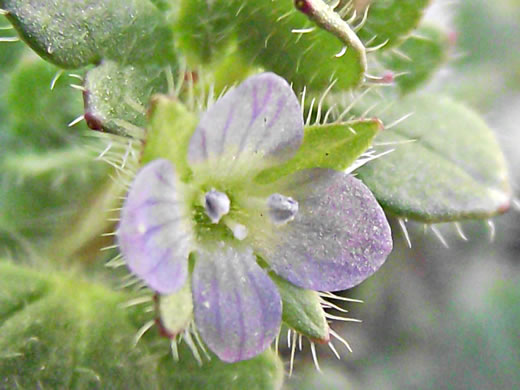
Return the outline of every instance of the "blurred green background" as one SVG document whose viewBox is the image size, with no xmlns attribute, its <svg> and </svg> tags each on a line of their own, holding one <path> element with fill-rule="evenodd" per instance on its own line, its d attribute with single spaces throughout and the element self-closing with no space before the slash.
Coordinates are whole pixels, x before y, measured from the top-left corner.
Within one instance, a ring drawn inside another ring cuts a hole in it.
<svg viewBox="0 0 520 390">
<path fill-rule="evenodd" d="M 294 374 L 287 380 L 286 389 L 518 389 L 520 383 L 520 214 L 513 210 L 506 215 L 494 219 L 496 238 L 491 242 L 491 231 L 487 221 L 461 223 L 468 241 L 462 239 L 452 224 L 438 226 L 450 247 L 446 249 L 431 230 L 424 232 L 422 224 L 408 223 L 413 248 L 408 248 L 398 224 L 394 223 L 395 250 L 382 269 L 359 287 L 348 292 L 346 296 L 364 300 L 365 304 L 349 304 L 350 315 L 363 320 L 362 324 L 334 322 L 333 328 L 350 342 L 354 351 L 350 353 L 335 342 L 342 358 L 339 362 L 326 346 L 318 346 L 318 358 L 324 375 L 317 373 L 307 344 L 296 356 Z M 96 140 L 85 136 L 89 132 L 83 123 L 70 129 L 65 126 L 82 112 L 81 94 L 67 86 L 75 81 L 64 75 L 52 93 L 48 87 L 58 69 L 41 61 L 20 43 L 5 42 L 0 48 L 0 256 L 16 259 L 22 256 L 35 262 L 51 253 L 57 258 L 78 255 L 87 258 L 90 236 L 80 243 L 87 247 L 67 246 L 67 238 L 74 234 L 94 234 L 81 231 L 82 211 L 99 203 L 106 190 L 108 166 L 92 159 L 99 150 Z M 450 62 L 428 85 L 429 89 L 451 95 L 477 109 L 496 132 L 508 158 L 515 194 L 520 182 L 520 125 L 520 5 L 517 0 L 473 1 L 436 0 L 426 16 L 427 21 L 444 25 L 456 40 Z M 283 347 L 281 352 L 288 366 L 290 352 Z M 7 30 L 0 30 L 0 36 L 13 35 Z"/>
</svg>

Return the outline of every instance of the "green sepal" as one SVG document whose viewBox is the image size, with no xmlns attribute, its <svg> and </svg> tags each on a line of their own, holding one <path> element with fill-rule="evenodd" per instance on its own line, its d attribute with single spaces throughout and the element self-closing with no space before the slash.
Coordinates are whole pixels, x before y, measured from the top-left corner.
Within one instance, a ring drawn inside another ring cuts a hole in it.
<svg viewBox="0 0 520 390">
<path fill-rule="evenodd" d="M 384 66 L 398 74 L 403 73 L 394 80 L 402 94 L 408 93 L 416 89 L 423 83 L 429 79 L 447 60 L 450 43 L 447 34 L 438 27 L 430 25 L 423 25 L 398 47 L 399 54 L 390 51 L 382 54 L 379 59 Z"/>
<path fill-rule="evenodd" d="M 403 41 L 418 25 L 425 11 L 431 0 L 377 0 L 375 1 L 370 1 L 370 7 L 368 13 L 368 17 L 365 24 L 358 34 L 364 42 L 371 41 L 370 46 L 373 47 L 386 43 L 381 49 L 384 50 L 391 48 Z M 360 13 L 365 12 L 360 9 Z"/>
<path fill-rule="evenodd" d="M 176 98 L 163 95 L 157 95 L 152 98 L 147 131 L 146 145 L 143 151 L 141 162 L 145 164 L 157 158 L 165 158 L 170 160 L 174 165 L 177 173 L 184 179 L 188 178 L 191 172 L 187 162 L 187 154 L 189 142 L 198 122 L 198 117 L 192 112 Z"/>
<path fill-rule="evenodd" d="M 122 65 L 113 61 L 105 61 L 99 66 L 88 71 L 84 86 L 86 90 L 84 94 L 85 106 L 85 119 L 91 129 L 102 130 L 116 134 L 140 139 L 144 138 L 144 129 L 146 122 L 146 117 L 145 113 L 150 97 L 155 93 L 165 92 L 166 84 L 166 78 L 162 68 L 154 65 L 144 66 Z"/>
<path fill-rule="evenodd" d="M 160 324 L 164 331 L 169 337 L 173 337 L 179 333 L 186 329 L 193 317 L 193 302 L 191 290 L 191 285 L 189 277 L 184 286 L 178 291 L 169 295 L 156 295 L 156 310 Z"/>
<path fill-rule="evenodd" d="M 501 149 L 493 133 L 484 121 L 472 110 L 450 98 L 433 95 L 409 95 L 396 104 L 394 109 L 385 111 L 382 119 L 392 121 L 406 113 L 414 114 L 393 128 L 382 132 L 376 140 L 381 143 L 389 143 L 394 145 L 395 151 L 369 163 L 357 170 L 358 177 L 369 187 L 386 211 L 397 216 L 430 223 L 455 221 L 463 219 L 488 218 L 504 212 L 511 206 L 511 192 L 507 168 Z"/>
<path fill-rule="evenodd" d="M 22 0 L 0 0 L 0 7 L 7 12 L 7 17 L 30 47 L 43 58 L 63 68 L 78 68 L 90 64 L 97 64 L 103 59 L 109 59 L 124 63 L 147 63 L 152 58 L 155 63 L 167 64 L 175 61 L 172 32 L 167 25 L 163 14 L 148 0 L 128 0 L 124 2 L 117 0 L 89 0 L 79 1 L 57 0 L 50 2 L 46 0 L 34 0 L 29 3 Z"/>
<path fill-rule="evenodd" d="M 280 293 L 282 300 L 282 321 L 292 329 L 318 343 L 327 343 L 330 337 L 329 332 L 329 328 L 324 311 L 320 303 L 320 297 L 316 291 L 303 289 L 294 285 L 282 278 L 271 272 L 270 276 L 276 284 Z"/>
<path fill-rule="evenodd" d="M 255 179 L 261 183 L 268 183 L 299 170 L 311 168 L 327 168 L 341 171 L 346 169 L 369 148 L 373 140 L 382 128 L 382 123 L 377 119 L 371 119 L 348 122 L 309 126 L 305 127 L 303 143 L 293 158 L 282 165 L 262 171 Z"/>
</svg>

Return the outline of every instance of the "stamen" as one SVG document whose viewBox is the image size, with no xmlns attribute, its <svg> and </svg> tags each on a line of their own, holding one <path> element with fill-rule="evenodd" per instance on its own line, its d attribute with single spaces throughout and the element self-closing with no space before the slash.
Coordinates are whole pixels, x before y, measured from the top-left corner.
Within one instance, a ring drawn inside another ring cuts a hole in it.
<svg viewBox="0 0 520 390">
<path fill-rule="evenodd" d="M 226 194 L 213 189 L 206 193 L 204 197 L 204 205 L 207 215 L 214 224 L 218 223 L 222 217 L 228 214 L 230 210 L 230 200 Z"/>
<path fill-rule="evenodd" d="M 269 214 L 271 218 L 275 224 L 284 224 L 293 220 L 298 212 L 299 207 L 298 202 L 291 198 L 280 194 L 275 193 L 268 197 L 267 203 L 269 210 Z"/>
<path fill-rule="evenodd" d="M 235 238 L 240 241 L 244 240 L 248 235 L 248 231 L 247 227 L 231 219 L 226 217 L 223 221 L 228 228 L 232 231 Z"/>
</svg>

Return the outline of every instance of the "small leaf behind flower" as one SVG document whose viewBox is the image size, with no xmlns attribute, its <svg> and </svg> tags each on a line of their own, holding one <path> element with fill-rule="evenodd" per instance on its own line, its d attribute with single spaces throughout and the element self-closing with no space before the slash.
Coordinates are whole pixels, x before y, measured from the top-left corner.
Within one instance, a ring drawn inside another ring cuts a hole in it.
<svg viewBox="0 0 520 390">
<path fill-rule="evenodd" d="M 414 113 L 411 117 L 391 129 L 384 132 L 376 139 L 376 143 L 393 144 L 394 152 L 377 160 L 372 161 L 357 171 L 359 177 L 372 191 L 382 206 L 388 211 L 397 216 L 427 222 L 444 222 L 472 218 L 487 218 L 506 211 L 510 207 L 511 193 L 506 163 L 499 145 L 493 133 L 486 124 L 475 112 L 449 98 L 432 95 L 410 95 L 395 105 L 398 109 L 388 111 L 383 115 L 392 120 L 404 113 Z"/>
<path fill-rule="evenodd" d="M 256 178 L 257 182 L 267 183 L 300 170 L 311 168 L 328 168 L 336 170 L 345 170 L 357 160 L 370 146 L 374 138 L 382 128 L 382 123 L 376 119 L 349 122 L 306 126 L 302 145 L 293 158 L 286 163 L 263 171 Z"/>
</svg>

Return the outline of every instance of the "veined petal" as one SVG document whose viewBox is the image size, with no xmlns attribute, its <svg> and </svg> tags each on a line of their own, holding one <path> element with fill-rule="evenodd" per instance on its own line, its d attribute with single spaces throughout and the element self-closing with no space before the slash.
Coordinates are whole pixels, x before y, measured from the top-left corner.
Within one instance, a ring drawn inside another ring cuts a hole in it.
<svg viewBox="0 0 520 390">
<path fill-rule="evenodd" d="M 284 79 L 272 73 L 263 73 L 249 78 L 237 87 L 228 92 L 204 113 L 190 141 L 188 152 L 188 160 L 191 165 L 203 162 L 232 162 L 233 166 L 242 160 L 261 159 L 264 167 L 279 163 L 291 158 L 300 145 L 303 137 L 303 120 L 300 105 L 292 89 Z"/>
<path fill-rule="evenodd" d="M 137 276 L 146 282 L 149 287 L 162 294 L 170 294 L 180 289 L 186 280 L 188 271 L 187 266 L 187 261 L 192 245 L 192 233 L 190 221 L 182 204 L 182 198 L 179 192 L 179 184 L 172 164 L 168 160 L 160 159 L 151 162 L 139 171 L 131 187 L 121 213 L 121 218 L 117 232 L 117 239 L 122 254 L 130 270 Z"/>
<path fill-rule="evenodd" d="M 223 247 L 208 251 L 199 251 L 193 273 L 192 288 L 194 303 L 195 322 L 203 339 L 212 351 L 223 361 L 234 362 L 249 359 L 264 351 L 270 344 L 279 331 L 282 309 L 280 296 L 273 282 L 259 266 L 251 249 L 236 249 L 232 247 Z"/>
<path fill-rule="evenodd" d="M 263 256 L 275 272 L 296 285 L 308 289 L 324 291 L 332 291 L 348 289 L 358 284 L 374 273 L 384 262 L 393 247 L 390 228 L 383 211 L 368 188 L 359 180 L 350 175 L 340 172 L 322 169 L 314 169 L 300 172 L 285 179 L 277 186 L 277 191 L 298 201 L 299 209 L 293 220 L 283 225 L 277 225 L 272 222 L 264 221 L 253 234 L 255 251 Z"/>
</svg>

